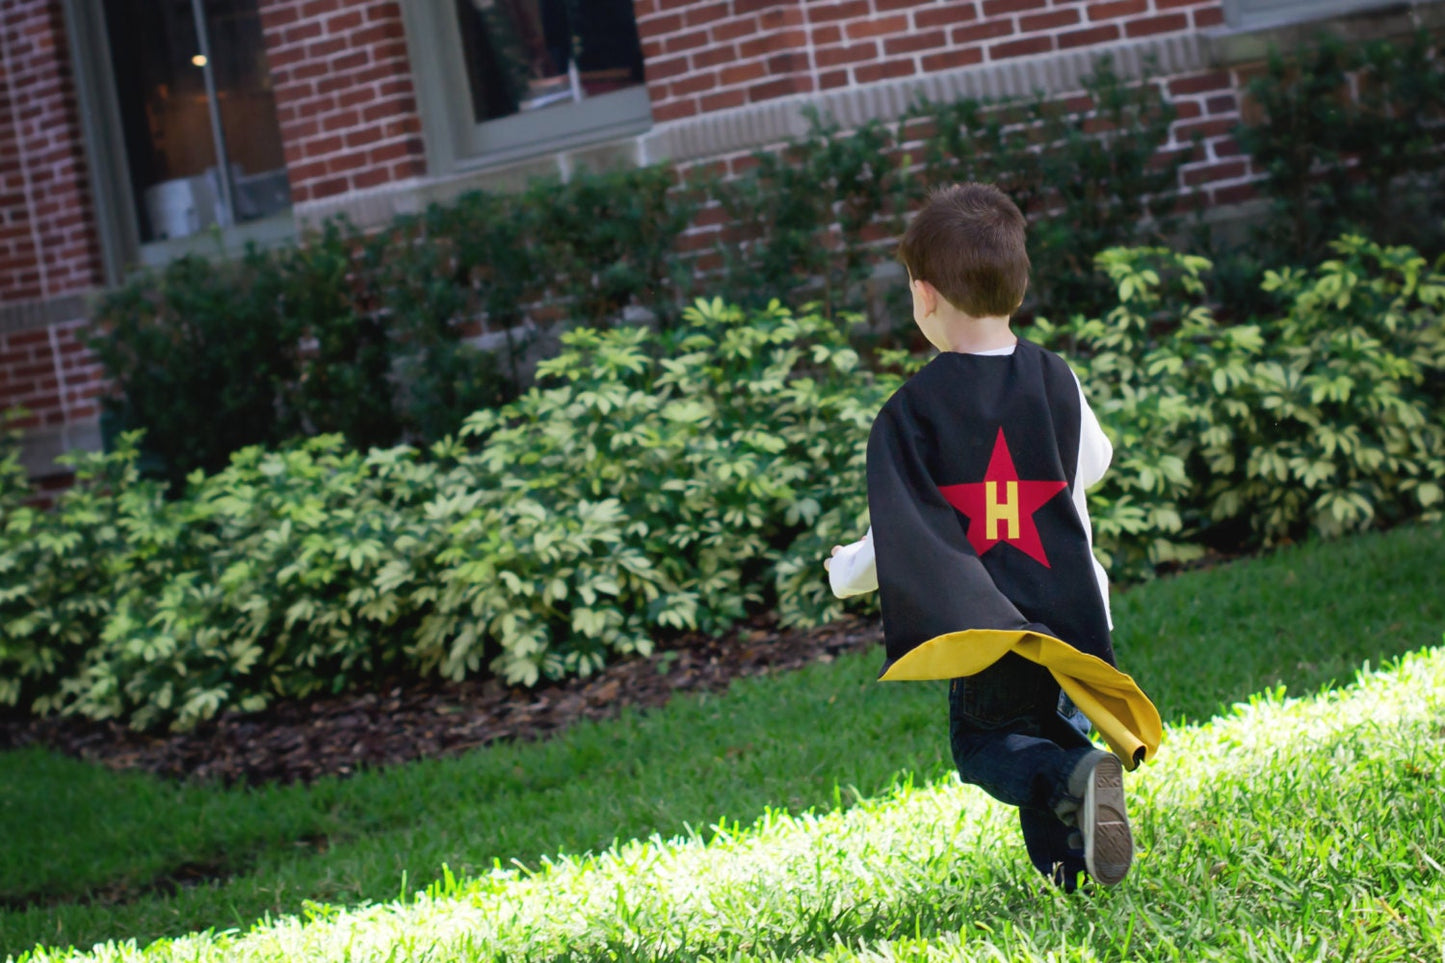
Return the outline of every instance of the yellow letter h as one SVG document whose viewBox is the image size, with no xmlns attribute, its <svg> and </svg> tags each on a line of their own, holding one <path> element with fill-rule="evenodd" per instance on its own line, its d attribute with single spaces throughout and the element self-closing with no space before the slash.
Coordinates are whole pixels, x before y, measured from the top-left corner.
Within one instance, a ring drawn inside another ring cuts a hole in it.
<svg viewBox="0 0 1445 963">
<path fill-rule="evenodd" d="M 990 540 L 999 540 L 998 530 L 1000 521 L 1007 522 L 1007 533 L 1004 540 L 1014 540 L 1020 537 L 1018 486 L 1017 481 L 1005 481 L 1006 491 L 1005 501 L 1000 503 L 998 499 L 998 483 L 994 481 L 986 481 L 986 537 Z"/>
</svg>

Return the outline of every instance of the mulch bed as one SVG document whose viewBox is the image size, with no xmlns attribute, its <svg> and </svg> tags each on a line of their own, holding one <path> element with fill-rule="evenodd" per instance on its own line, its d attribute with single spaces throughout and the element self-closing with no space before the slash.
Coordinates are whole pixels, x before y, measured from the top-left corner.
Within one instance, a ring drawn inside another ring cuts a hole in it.
<svg viewBox="0 0 1445 963">
<path fill-rule="evenodd" d="M 282 703 L 255 714 L 228 713 L 190 732 L 140 734 L 114 722 L 96 723 L 70 718 L 0 719 L 0 749 L 38 745 L 118 770 L 139 770 L 167 778 L 225 784 L 302 783 L 418 759 L 449 756 L 498 741 L 543 738 L 579 721 L 610 718 L 625 706 L 647 708 L 663 705 L 675 692 L 722 691 L 736 678 L 788 670 L 832 659 L 841 653 L 882 647 L 878 621 L 851 617 L 812 631 L 779 630 L 769 620 L 759 620 L 719 637 L 686 635 L 664 651 L 619 662 L 592 677 L 530 689 L 508 688 L 494 680 L 395 686 L 382 691 Z"/>
</svg>

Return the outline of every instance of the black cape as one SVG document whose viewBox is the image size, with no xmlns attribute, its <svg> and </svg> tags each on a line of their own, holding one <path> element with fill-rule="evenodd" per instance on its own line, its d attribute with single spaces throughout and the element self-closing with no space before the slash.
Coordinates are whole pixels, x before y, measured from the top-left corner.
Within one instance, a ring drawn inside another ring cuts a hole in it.
<svg viewBox="0 0 1445 963">
<path fill-rule="evenodd" d="M 1022 339 L 1012 354 L 998 357 L 943 352 L 903 385 L 882 408 L 869 435 L 867 464 L 868 494 L 886 643 L 885 680 L 947 678 L 976 674 L 1009 651 L 1045 665 L 1130 768 L 1157 749 L 1161 730 L 1157 711 L 1129 677 L 1116 669 L 1107 616 L 1086 532 L 1072 499 L 1078 465 L 1082 412 L 1078 385 L 1064 360 Z"/>
</svg>

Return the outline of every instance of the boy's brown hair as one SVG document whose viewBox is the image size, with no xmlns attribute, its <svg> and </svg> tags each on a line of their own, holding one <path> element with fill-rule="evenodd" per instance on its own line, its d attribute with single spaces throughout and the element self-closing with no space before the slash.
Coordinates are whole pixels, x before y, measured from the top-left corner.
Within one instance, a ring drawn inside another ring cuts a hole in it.
<svg viewBox="0 0 1445 963">
<path fill-rule="evenodd" d="M 1017 310 L 1027 289 L 1030 266 L 1025 243 L 1026 221 L 1020 210 L 1003 192 L 991 184 L 963 183 L 935 190 L 905 231 L 897 253 L 913 280 L 928 281 L 951 305 L 973 317 L 1010 316 Z"/>
</svg>

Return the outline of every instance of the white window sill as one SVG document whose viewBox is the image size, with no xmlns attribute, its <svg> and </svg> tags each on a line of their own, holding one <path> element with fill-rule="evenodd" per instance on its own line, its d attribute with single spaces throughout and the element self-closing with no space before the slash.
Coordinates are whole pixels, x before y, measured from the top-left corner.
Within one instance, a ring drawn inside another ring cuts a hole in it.
<svg viewBox="0 0 1445 963">
<path fill-rule="evenodd" d="M 263 249 L 293 242 L 297 235 L 296 223 L 291 210 L 287 209 L 262 218 L 224 229 L 212 227 L 179 238 L 143 243 L 140 248 L 140 263 L 146 267 L 161 267 L 183 256 L 191 254 L 228 259 L 238 257 L 244 252 L 248 243 L 254 243 Z"/>
</svg>

